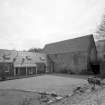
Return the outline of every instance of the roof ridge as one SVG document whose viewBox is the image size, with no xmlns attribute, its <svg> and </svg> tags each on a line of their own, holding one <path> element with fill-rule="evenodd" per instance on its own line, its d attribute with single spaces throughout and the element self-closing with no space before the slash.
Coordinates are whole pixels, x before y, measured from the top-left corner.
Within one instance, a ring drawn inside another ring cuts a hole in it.
<svg viewBox="0 0 105 105">
<path fill-rule="evenodd" d="M 93 34 L 89 34 L 87 35 L 86 35 L 74 38 L 62 40 L 61 41 L 49 43 L 44 46 L 54 44 L 62 42 L 75 40 L 77 39 L 89 37 L 94 35 Z"/>
<path fill-rule="evenodd" d="M 45 46 L 43 51 L 46 53 L 51 53 L 49 54 L 58 53 L 63 53 L 76 51 L 80 50 L 78 51 L 87 51 L 88 45 L 89 47 L 90 39 L 94 38 L 92 34 L 89 35 L 87 35 L 72 39 L 60 41 L 58 42 L 48 44 Z"/>
</svg>

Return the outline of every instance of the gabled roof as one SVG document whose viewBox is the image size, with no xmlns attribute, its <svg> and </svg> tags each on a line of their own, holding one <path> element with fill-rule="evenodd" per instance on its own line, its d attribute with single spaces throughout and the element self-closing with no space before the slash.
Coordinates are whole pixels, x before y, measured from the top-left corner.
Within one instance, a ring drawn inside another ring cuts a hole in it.
<svg viewBox="0 0 105 105">
<path fill-rule="evenodd" d="M 51 54 L 64 53 L 70 52 L 83 51 L 87 51 L 92 40 L 90 39 L 93 38 L 93 35 L 86 35 L 88 36 L 83 36 L 78 38 L 66 40 L 54 43 L 48 44 L 44 47 L 43 52 L 47 54 Z"/>
</svg>

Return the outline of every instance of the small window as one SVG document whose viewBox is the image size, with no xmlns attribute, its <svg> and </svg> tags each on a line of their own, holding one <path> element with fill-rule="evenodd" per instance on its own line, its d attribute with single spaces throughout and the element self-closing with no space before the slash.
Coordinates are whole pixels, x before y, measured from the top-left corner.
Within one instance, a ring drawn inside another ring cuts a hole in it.
<svg viewBox="0 0 105 105">
<path fill-rule="evenodd" d="M 28 60 L 31 60 L 31 57 L 30 56 L 26 56 L 27 61 Z"/>
<path fill-rule="evenodd" d="M 5 72 L 9 72 L 9 65 L 8 65 L 6 66 L 5 67 Z"/>
<path fill-rule="evenodd" d="M 29 74 L 32 75 L 33 73 L 33 69 L 31 67 L 29 70 Z"/>
<path fill-rule="evenodd" d="M 8 60 L 10 60 L 10 56 L 8 55 L 3 55 L 3 59 Z"/>
<path fill-rule="evenodd" d="M 45 61 L 45 58 L 44 57 L 40 57 L 40 60 Z"/>
</svg>

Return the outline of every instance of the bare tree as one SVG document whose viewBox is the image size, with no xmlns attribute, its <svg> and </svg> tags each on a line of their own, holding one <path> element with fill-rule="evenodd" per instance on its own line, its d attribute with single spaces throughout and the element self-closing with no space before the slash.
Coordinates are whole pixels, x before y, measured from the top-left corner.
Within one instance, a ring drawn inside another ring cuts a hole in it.
<svg viewBox="0 0 105 105">
<path fill-rule="evenodd" d="M 97 39 L 101 39 L 105 38 L 105 13 L 102 18 L 102 20 L 99 26 L 98 27 L 97 31 L 95 32 L 97 33 L 96 37 Z"/>
</svg>

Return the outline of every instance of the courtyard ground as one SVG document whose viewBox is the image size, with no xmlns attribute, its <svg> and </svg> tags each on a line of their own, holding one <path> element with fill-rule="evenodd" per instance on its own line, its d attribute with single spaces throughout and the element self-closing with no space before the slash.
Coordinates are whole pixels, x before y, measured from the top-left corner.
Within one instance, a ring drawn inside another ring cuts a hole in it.
<svg viewBox="0 0 105 105">
<path fill-rule="evenodd" d="M 70 94 L 72 92 L 73 88 L 85 83 L 87 83 L 87 81 L 83 79 L 81 79 L 70 77 L 61 76 L 51 75 L 44 75 L 42 76 L 32 77 L 28 78 L 18 79 L 7 81 L 1 82 L 0 85 L 0 89 L 16 89 L 21 90 L 38 92 L 39 91 L 44 91 L 51 92 L 53 91 L 60 95 L 65 95 L 69 93 Z"/>
<path fill-rule="evenodd" d="M 105 99 L 105 89 L 100 87 L 97 87 L 97 90 L 93 91 L 91 91 L 90 87 L 86 80 L 87 77 L 82 76 L 78 76 L 62 75 L 58 75 L 52 74 L 54 75 L 46 75 L 34 77 L 20 79 L 12 80 L 8 81 L 0 82 L 0 105 L 51 105 L 49 104 L 54 105 L 105 105 L 104 101 Z M 50 104 L 45 102 L 48 98 L 52 100 L 53 98 L 48 94 L 55 93 L 60 97 L 63 97 L 63 99 Z M 47 95 L 43 97 L 42 93 L 46 93 L 47 91 Z M 76 90 L 77 90 L 78 86 L 80 89 L 79 91 L 73 91 Z M 82 88 L 82 91 L 80 91 L 81 90 Z"/>
</svg>

